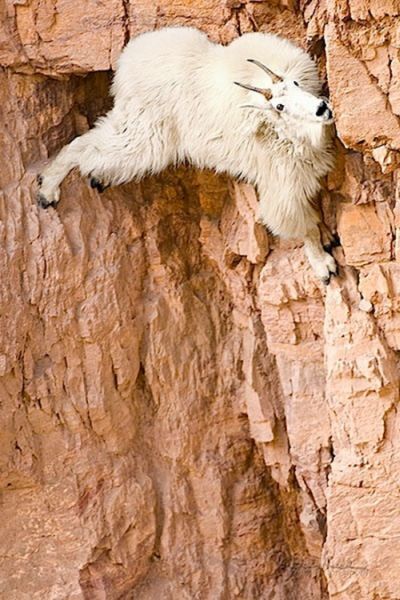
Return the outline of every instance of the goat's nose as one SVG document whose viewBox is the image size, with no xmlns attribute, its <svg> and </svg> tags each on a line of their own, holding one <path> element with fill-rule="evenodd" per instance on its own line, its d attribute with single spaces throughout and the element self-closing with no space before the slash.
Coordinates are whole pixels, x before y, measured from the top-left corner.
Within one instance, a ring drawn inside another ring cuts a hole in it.
<svg viewBox="0 0 400 600">
<path fill-rule="evenodd" d="M 325 101 L 326 100 L 321 100 L 323 101 L 319 103 L 317 110 L 317 117 L 322 117 L 323 114 L 327 113 L 326 115 L 328 118 L 329 120 L 332 116 L 332 112 L 331 110 Z"/>
</svg>

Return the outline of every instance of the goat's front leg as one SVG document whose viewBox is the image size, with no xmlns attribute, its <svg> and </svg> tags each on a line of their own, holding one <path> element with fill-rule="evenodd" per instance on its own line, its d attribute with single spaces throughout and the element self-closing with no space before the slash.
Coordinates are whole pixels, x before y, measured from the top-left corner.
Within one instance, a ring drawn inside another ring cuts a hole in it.
<svg viewBox="0 0 400 600">
<path fill-rule="evenodd" d="M 321 239 L 320 224 L 320 216 L 310 203 L 298 203 L 290 196 L 276 196 L 280 199 L 275 203 L 268 199 L 268 187 L 266 193 L 262 188 L 259 192 L 260 196 L 258 219 L 264 224 L 275 234 L 287 239 L 294 238 L 303 238 L 305 254 L 316 276 L 326 284 L 330 281 L 331 276 L 337 274 L 337 265 L 332 255 L 325 251 Z M 328 241 L 330 247 L 338 244 L 333 238 Z"/>
<path fill-rule="evenodd" d="M 324 284 L 328 284 L 332 275 L 337 275 L 337 265 L 332 255 L 325 251 L 322 245 L 320 231 L 318 225 L 314 225 L 307 233 L 304 238 L 304 251 L 314 272 L 321 280 Z"/>
</svg>

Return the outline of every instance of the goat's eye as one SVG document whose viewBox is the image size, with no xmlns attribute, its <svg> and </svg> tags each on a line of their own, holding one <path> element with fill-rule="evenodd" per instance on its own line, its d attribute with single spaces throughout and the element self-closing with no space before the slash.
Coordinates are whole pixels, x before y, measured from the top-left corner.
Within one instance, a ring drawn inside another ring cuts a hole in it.
<svg viewBox="0 0 400 600">
<path fill-rule="evenodd" d="M 283 111 L 284 107 L 285 106 L 281 104 L 277 104 L 276 107 L 277 110 L 279 111 Z"/>
<path fill-rule="evenodd" d="M 293 81 L 293 84 L 298 87 L 299 85 L 297 81 Z"/>
</svg>

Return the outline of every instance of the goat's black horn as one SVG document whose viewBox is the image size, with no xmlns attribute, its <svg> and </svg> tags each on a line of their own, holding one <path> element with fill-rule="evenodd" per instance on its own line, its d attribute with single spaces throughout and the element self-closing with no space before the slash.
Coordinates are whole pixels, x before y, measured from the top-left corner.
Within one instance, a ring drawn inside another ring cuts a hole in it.
<svg viewBox="0 0 400 600">
<path fill-rule="evenodd" d="M 250 62 L 256 65 L 266 72 L 270 77 L 273 83 L 278 83 L 283 81 L 283 78 L 275 73 L 270 69 L 259 61 L 255 59 L 247 59 L 249 63 Z"/>
</svg>

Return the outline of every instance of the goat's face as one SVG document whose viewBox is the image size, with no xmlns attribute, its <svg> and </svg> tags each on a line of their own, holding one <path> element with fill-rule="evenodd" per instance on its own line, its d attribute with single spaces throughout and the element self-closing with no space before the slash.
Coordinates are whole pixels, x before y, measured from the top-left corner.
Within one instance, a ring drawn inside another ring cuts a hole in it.
<svg viewBox="0 0 400 600">
<path fill-rule="evenodd" d="M 280 113 L 281 117 L 287 120 L 293 120 L 309 122 L 320 122 L 324 124 L 329 124 L 333 123 L 332 112 L 325 98 L 319 98 L 308 92 L 300 88 L 299 84 L 295 81 L 285 79 L 281 83 L 271 86 L 272 97 L 270 101 L 270 107 Z"/>
<path fill-rule="evenodd" d="M 333 123 L 333 117 L 332 112 L 326 99 L 321 97 L 317 97 L 301 88 L 298 82 L 278 76 L 267 67 L 258 61 L 249 58 L 249 61 L 255 64 L 265 71 L 270 77 L 272 82 L 269 88 L 261 88 L 241 83 L 235 82 L 238 85 L 257 94 L 254 97 L 254 102 L 244 106 L 253 107 L 262 110 L 273 110 L 282 119 L 288 122 L 319 123 L 327 125 Z"/>
</svg>

